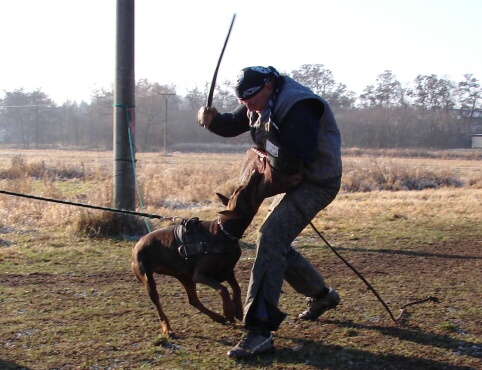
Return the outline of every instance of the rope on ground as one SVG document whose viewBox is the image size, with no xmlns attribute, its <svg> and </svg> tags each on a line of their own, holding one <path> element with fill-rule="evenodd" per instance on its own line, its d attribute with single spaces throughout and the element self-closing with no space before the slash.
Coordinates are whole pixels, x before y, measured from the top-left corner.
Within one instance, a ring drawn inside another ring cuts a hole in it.
<svg viewBox="0 0 482 370">
<path fill-rule="evenodd" d="M 378 293 L 369 282 L 365 279 L 363 275 L 356 270 L 347 260 L 336 251 L 326 239 L 318 230 L 310 220 L 310 224 L 312 228 L 325 243 L 339 259 L 357 275 L 365 284 L 375 296 L 383 306 L 390 316 L 394 323 L 398 324 L 402 318 L 405 312 L 406 307 L 426 302 L 438 302 L 438 298 L 431 296 L 427 298 L 409 303 L 403 306 L 400 310 L 400 314 L 396 318 L 388 306 Z"/>
</svg>

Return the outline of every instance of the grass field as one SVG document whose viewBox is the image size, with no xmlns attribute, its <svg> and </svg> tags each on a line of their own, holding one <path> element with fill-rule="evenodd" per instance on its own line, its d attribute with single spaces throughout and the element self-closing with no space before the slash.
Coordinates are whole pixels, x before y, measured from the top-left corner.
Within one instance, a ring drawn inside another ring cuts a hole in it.
<svg viewBox="0 0 482 370">
<path fill-rule="evenodd" d="M 409 157 L 371 153 L 344 156 L 343 189 L 335 201 L 314 220 L 314 224 L 334 247 L 372 284 L 397 317 L 400 307 L 411 301 L 435 295 L 439 302 L 408 307 L 402 321 L 396 324 L 361 280 L 331 252 L 311 229 L 306 228 L 294 244 L 322 273 L 329 284 L 337 289 L 342 299 L 340 306 L 314 322 L 300 322 L 294 319 L 304 308 L 304 299 L 285 284 L 279 307 L 289 315 L 275 336 L 276 351 L 250 360 L 234 361 L 225 354 L 242 336 L 240 323 L 223 325 L 213 322 L 188 304 L 185 292 L 176 280 L 161 275 L 157 278 L 162 304 L 178 336 L 170 338 L 161 335 L 156 313 L 144 290 L 130 272 L 130 251 L 137 238 L 89 237 L 84 229 L 86 222 L 94 225 L 106 217 L 105 212 L 0 194 L 0 369 L 372 369 L 482 369 L 482 252 L 482 160 L 472 154 Z M 215 191 L 230 195 L 236 186 L 239 166 L 243 156 L 235 154 L 191 154 L 175 153 L 170 156 L 139 153 L 137 157 L 138 179 L 145 212 L 159 215 L 213 219 L 223 206 L 216 200 Z M 105 152 L 35 151 L 0 150 L 0 189 L 96 205 L 112 206 L 112 153 Z M 243 254 L 236 268 L 236 273 L 244 294 L 249 279 L 257 230 L 270 204 L 267 199 L 242 241 Z M 220 312 L 220 297 L 208 288 L 199 285 L 199 294 L 204 304 Z M 149 220 L 151 228 L 166 226 L 166 222 Z"/>
</svg>

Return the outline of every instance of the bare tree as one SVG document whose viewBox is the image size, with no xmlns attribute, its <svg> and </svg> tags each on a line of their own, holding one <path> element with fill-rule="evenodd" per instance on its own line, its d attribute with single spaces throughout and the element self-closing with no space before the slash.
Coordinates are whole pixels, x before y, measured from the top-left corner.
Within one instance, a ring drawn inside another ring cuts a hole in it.
<svg viewBox="0 0 482 370">
<path fill-rule="evenodd" d="M 482 108 L 482 90 L 479 81 L 471 74 L 464 74 L 464 80 L 458 83 L 457 96 L 458 94 L 459 100 L 460 108 L 463 113 L 463 116 L 471 119 L 472 120 L 477 110 L 480 111 Z"/>
<path fill-rule="evenodd" d="M 315 93 L 324 96 L 332 92 L 336 84 L 331 71 L 325 68 L 323 64 L 303 64 L 296 70 L 291 71 L 291 77 L 300 83 L 309 88 Z"/>
<path fill-rule="evenodd" d="M 370 85 L 365 88 L 360 96 L 362 106 L 367 107 L 372 107 L 379 106 L 388 108 L 393 107 L 399 107 L 403 105 L 403 90 L 400 82 L 396 78 L 396 77 L 390 70 L 386 70 L 376 78 L 376 85 Z"/>
<path fill-rule="evenodd" d="M 323 97 L 329 102 L 331 107 L 334 111 L 338 111 L 342 109 L 345 110 L 353 108 L 356 100 L 356 97 L 354 92 L 347 89 L 346 85 L 339 83 L 335 87 L 328 95 Z"/>
<path fill-rule="evenodd" d="M 3 101 L 3 105 L 5 109 L 5 123 L 12 135 L 15 141 L 21 142 L 24 149 L 28 149 L 32 140 L 35 144 L 35 148 L 39 149 L 41 143 L 49 133 L 50 125 L 54 117 L 51 112 L 46 111 L 46 109 L 54 107 L 53 101 L 43 92 L 39 89 L 32 92 L 27 92 L 23 89 L 18 89 L 12 92 L 7 92 Z"/>
<path fill-rule="evenodd" d="M 155 148 L 159 149 L 162 145 L 163 138 L 165 132 L 167 109 L 169 110 L 166 100 L 168 100 L 172 109 L 176 108 L 176 98 L 171 94 L 175 94 L 176 90 L 175 86 L 171 85 L 161 85 L 157 83 L 152 83 L 146 79 L 140 79 L 136 85 L 136 135 L 137 145 L 139 149 L 147 150 Z"/>
<path fill-rule="evenodd" d="M 431 110 L 442 109 L 447 112 L 453 108 L 454 104 L 454 98 L 453 100 L 455 86 L 453 82 L 447 79 L 439 78 L 433 74 L 431 75 L 418 75 L 415 79 L 415 88 L 412 92 L 415 101 L 415 105 L 419 108 L 426 111 Z"/>
<path fill-rule="evenodd" d="M 215 94 L 213 99 L 215 106 L 219 108 L 224 111 L 231 111 L 235 109 L 239 104 L 236 97 L 234 93 L 234 83 L 228 80 L 224 80 L 220 85 L 216 86 Z"/>
<path fill-rule="evenodd" d="M 197 110 L 200 106 L 206 105 L 207 93 L 204 91 L 199 90 L 199 89 L 196 85 L 196 87 L 192 89 L 187 91 L 185 98 L 188 104 L 188 107 L 193 110 Z"/>
<path fill-rule="evenodd" d="M 346 85 L 336 82 L 331 71 L 325 68 L 323 64 L 304 64 L 296 70 L 291 71 L 290 76 L 297 81 L 310 89 L 315 93 L 326 99 L 334 110 L 351 108 L 356 100 L 354 92 L 348 90 Z"/>
<path fill-rule="evenodd" d="M 89 146 L 100 147 L 108 149 L 112 149 L 113 125 L 113 90 L 100 89 L 94 91 L 92 95 L 88 123 L 87 127 L 85 129 L 87 132 L 87 145 Z"/>
</svg>

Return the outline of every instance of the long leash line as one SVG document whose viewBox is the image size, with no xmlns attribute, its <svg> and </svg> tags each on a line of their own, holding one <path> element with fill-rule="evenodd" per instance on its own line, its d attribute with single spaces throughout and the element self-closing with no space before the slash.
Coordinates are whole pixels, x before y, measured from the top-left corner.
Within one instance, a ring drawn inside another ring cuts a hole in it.
<svg viewBox="0 0 482 370">
<path fill-rule="evenodd" d="M 322 234 L 318 230 L 310 220 L 310 224 L 313 229 L 324 242 L 338 258 L 356 274 L 366 285 L 372 292 L 381 303 L 385 309 L 389 314 L 392 320 L 396 323 L 399 319 L 395 318 L 388 306 L 378 293 L 372 286 L 363 276 L 363 275 L 356 270 L 339 252 L 335 250 Z"/>
<path fill-rule="evenodd" d="M 365 284 L 375 296 L 378 300 L 383 306 L 390 316 L 394 323 L 398 324 L 405 312 L 406 307 L 430 301 L 433 302 L 438 302 L 438 298 L 431 296 L 427 297 L 427 298 L 408 303 L 401 307 L 399 316 L 395 317 L 392 312 L 388 306 L 375 289 L 364 277 L 361 273 L 357 271 L 355 267 L 348 262 L 328 241 L 314 225 L 311 220 L 309 222 L 310 225 L 315 232 L 338 258 L 358 276 Z M 295 203 L 296 207 L 306 220 L 307 218 Z"/>
<path fill-rule="evenodd" d="M 106 207 L 87 204 L 56 199 L 37 196 L 18 193 L 4 190 L 0 190 L 0 193 L 14 196 L 26 198 L 57 203 L 93 209 L 125 214 L 138 216 L 153 219 L 165 220 L 169 220 L 174 222 L 181 218 L 176 216 L 172 217 L 168 217 L 159 215 L 146 213 L 127 210 Z"/>
<path fill-rule="evenodd" d="M 380 296 L 378 293 L 372 286 L 363 276 L 363 275 L 356 270 L 340 253 L 336 251 L 322 234 L 318 230 L 310 220 L 310 226 L 338 258 L 356 274 L 367 286 L 381 303 L 389 314 L 391 318 L 394 322 L 398 322 L 394 316 L 388 306 Z"/>
<path fill-rule="evenodd" d="M 427 297 L 427 298 L 415 301 L 406 304 L 400 308 L 400 313 L 396 318 L 393 314 L 388 306 L 378 293 L 369 282 L 365 279 L 363 275 L 356 270 L 339 252 L 335 250 L 327 240 L 318 230 L 311 221 L 309 223 L 313 229 L 317 234 L 324 242 L 337 257 L 359 277 L 366 285 L 372 292 L 383 306 L 390 316 L 392 320 L 396 323 L 400 321 L 404 314 L 407 307 L 418 304 L 431 301 L 432 302 L 438 302 L 438 299 L 436 297 L 432 296 Z"/>
</svg>

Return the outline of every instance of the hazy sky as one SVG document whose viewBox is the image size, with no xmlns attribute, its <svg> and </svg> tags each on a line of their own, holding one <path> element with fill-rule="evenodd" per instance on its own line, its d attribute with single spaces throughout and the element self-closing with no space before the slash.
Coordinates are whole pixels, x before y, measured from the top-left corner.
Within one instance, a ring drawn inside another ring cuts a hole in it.
<svg viewBox="0 0 482 370">
<path fill-rule="evenodd" d="M 359 95 L 368 84 L 374 84 L 378 75 L 390 69 L 402 84 L 410 83 L 419 74 L 434 74 L 459 82 L 467 72 L 482 80 L 482 0 L 304 0 L 290 1 L 268 0 L 136 0 L 136 37 L 135 80 L 142 78 L 162 84 L 175 84 L 180 95 L 186 88 L 203 87 L 205 82 L 210 82 L 233 15 L 238 14 L 220 69 L 218 81 L 235 80 L 239 70 L 248 65 L 271 65 L 283 72 L 289 72 L 303 64 L 322 64 L 333 73 L 336 82 L 342 83 Z M 89 101 L 93 88 L 112 88 L 115 72 L 115 40 L 116 0 L 0 0 L 0 30 L 2 45 L 0 64 L 0 97 L 7 91 L 23 88 L 29 92 L 39 88 L 59 104 L 67 100 Z"/>
</svg>

